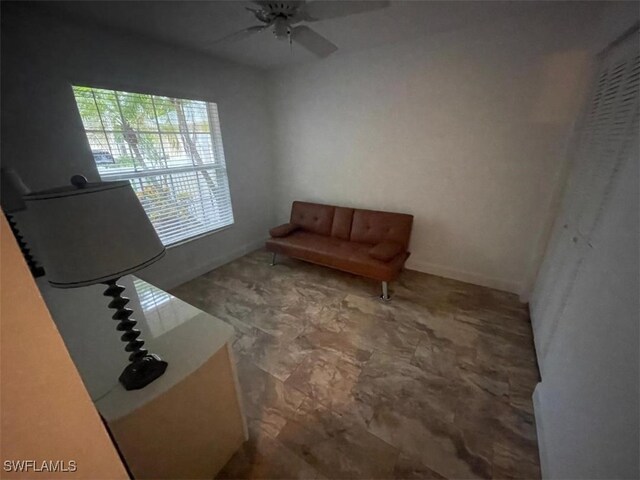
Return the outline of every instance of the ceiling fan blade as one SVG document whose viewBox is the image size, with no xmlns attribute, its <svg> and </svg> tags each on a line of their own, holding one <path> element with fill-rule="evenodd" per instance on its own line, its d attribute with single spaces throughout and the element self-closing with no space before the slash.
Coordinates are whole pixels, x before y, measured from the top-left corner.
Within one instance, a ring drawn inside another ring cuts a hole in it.
<svg viewBox="0 0 640 480">
<path fill-rule="evenodd" d="M 327 57 L 339 48 L 327 39 L 308 27 L 306 26 L 296 26 L 291 31 L 291 40 L 299 44 L 319 57 Z"/>
<path fill-rule="evenodd" d="M 317 0 L 304 4 L 301 8 L 305 20 L 310 22 L 328 19 L 335 18 L 377 10 L 385 8 L 389 6 L 390 2 L 386 0 L 363 0 L 359 1 L 341 0 L 325 0 L 317 1 Z"/>
<path fill-rule="evenodd" d="M 244 39 L 256 33 L 258 33 L 264 30 L 270 26 L 270 23 L 265 25 L 253 26 L 233 33 L 219 39 L 214 42 L 214 44 L 222 43 L 223 42 L 227 43 L 239 41 Z"/>
</svg>

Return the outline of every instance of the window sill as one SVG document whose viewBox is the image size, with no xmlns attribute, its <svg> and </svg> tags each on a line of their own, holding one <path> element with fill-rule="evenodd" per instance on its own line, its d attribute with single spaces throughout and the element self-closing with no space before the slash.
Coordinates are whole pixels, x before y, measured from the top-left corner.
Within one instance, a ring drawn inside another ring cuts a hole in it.
<svg viewBox="0 0 640 480">
<path fill-rule="evenodd" d="M 187 243 L 203 238 L 203 237 L 215 234 L 231 228 L 235 225 L 235 222 L 220 228 L 214 230 L 208 231 L 198 235 L 191 237 L 185 239 L 165 246 L 165 249 L 169 250 L 178 247 L 182 246 Z"/>
</svg>

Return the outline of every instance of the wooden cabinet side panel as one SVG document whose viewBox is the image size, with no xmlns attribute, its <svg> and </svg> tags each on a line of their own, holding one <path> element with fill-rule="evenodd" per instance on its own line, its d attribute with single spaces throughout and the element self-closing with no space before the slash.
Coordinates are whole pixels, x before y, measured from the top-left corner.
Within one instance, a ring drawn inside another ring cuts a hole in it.
<svg viewBox="0 0 640 480">
<path fill-rule="evenodd" d="M 1 404 L 2 410 L 0 447 L 2 464 L 2 478 L 63 478 L 124 479 L 128 476 L 74 365 L 26 264 L 4 216 L 0 216 L 1 235 L 0 340 Z M 37 468 L 42 468 L 42 462 L 53 462 L 53 468 L 71 470 L 71 461 L 75 462 L 75 471 L 38 472 L 31 468 L 21 472 L 7 471 L 5 461 L 34 460 Z"/>
<path fill-rule="evenodd" d="M 143 407 L 122 418 L 109 423 L 111 430 L 133 474 L 137 479 L 154 478 L 213 478 L 245 440 L 245 432 L 231 363 L 226 348 L 222 348 L 196 371 L 165 393 Z"/>
</svg>

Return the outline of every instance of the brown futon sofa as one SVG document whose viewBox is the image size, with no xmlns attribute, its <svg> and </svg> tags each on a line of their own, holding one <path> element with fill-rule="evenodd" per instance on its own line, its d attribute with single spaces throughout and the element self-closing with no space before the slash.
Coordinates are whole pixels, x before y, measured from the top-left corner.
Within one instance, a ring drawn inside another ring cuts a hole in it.
<svg viewBox="0 0 640 480">
<path fill-rule="evenodd" d="M 271 229 L 270 233 L 271 237 L 266 243 L 266 249 L 273 253 L 273 265 L 278 253 L 332 268 L 374 279 L 382 282 L 382 298 L 388 301 L 388 282 L 396 279 L 409 256 L 408 247 L 413 220 L 413 215 L 350 208 L 296 201 L 292 205 L 290 222 Z"/>
</svg>

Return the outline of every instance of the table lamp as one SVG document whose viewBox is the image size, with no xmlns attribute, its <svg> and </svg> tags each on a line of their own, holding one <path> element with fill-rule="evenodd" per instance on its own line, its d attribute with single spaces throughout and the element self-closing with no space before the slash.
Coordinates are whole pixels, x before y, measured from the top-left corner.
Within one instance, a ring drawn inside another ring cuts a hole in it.
<svg viewBox="0 0 640 480">
<path fill-rule="evenodd" d="M 2 168 L 0 171 L 0 177 L 1 181 L 0 200 L 1 205 L 11 229 L 31 272 L 34 277 L 39 277 L 44 275 L 44 269 L 38 266 L 29 249 L 26 242 L 19 230 L 15 220 L 13 214 L 17 212 L 26 210 L 26 205 L 22 197 L 30 192 L 14 170 Z"/>
<path fill-rule="evenodd" d="M 102 283 L 107 285 L 104 295 L 112 298 L 107 307 L 117 310 L 112 318 L 118 321 L 117 330 L 122 332 L 121 341 L 126 342 L 125 351 L 130 352 L 129 364 L 118 378 L 126 390 L 142 389 L 163 374 L 169 364 L 143 348 L 144 342 L 140 337 L 140 331 L 133 327 L 138 323 L 130 317 L 134 311 L 125 307 L 130 300 L 120 294 L 126 289 L 116 282 L 121 277 L 139 270 L 164 257 L 165 249 L 128 181 L 88 183 L 85 177 L 76 174 L 71 180 L 72 185 L 28 194 L 24 198 L 35 225 L 39 250 L 47 273 L 47 279 L 53 287 L 62 288 L 82 287 Z"/>
</svg>

